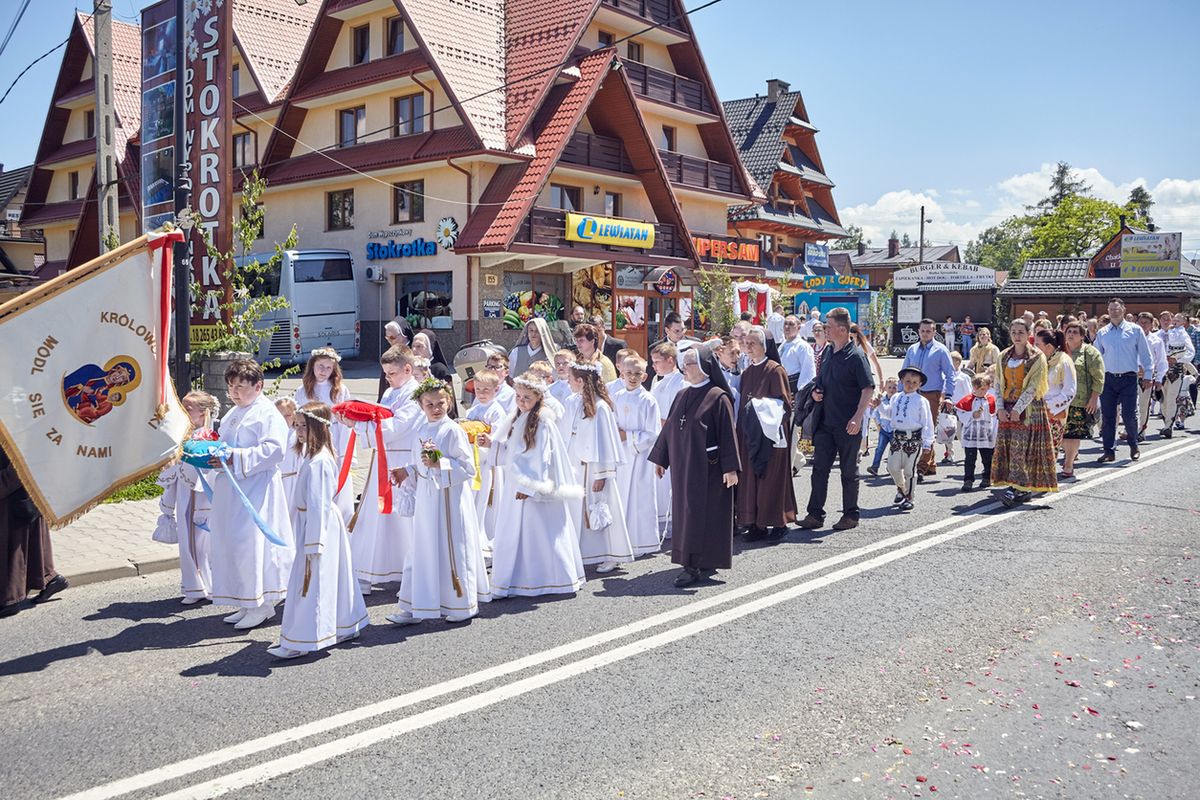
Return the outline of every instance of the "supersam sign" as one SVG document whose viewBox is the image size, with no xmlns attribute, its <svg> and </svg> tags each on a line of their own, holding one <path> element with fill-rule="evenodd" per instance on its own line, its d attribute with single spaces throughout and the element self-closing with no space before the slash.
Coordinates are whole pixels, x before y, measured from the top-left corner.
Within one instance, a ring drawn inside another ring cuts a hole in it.
<svg viewBox="0 0 1200 800">
<path fill-rule="evenodd" d="M 640 222 L 607 218 L 567 212 L 565 238 L 569 241 L 645 249 L 652 249 L 655 241 L 655 229 L 653 224 Z"/>
</svg>

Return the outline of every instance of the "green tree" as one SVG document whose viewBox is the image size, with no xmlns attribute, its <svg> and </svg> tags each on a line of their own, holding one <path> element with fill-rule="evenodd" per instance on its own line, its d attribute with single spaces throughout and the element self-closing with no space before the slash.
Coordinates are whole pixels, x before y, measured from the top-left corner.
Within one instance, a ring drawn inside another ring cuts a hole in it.
<svg viewBox="0 0 1200 800">
<path fill-rule="evenodd" d="M 901 247 L 909 247 L 913 246 L 913 242 L 909 234 L 907 232 L 902 235 L 900 242 Z"/>
<path fill-rule="evenodd" d="M 864 238 L 863 231 L 861 227 L 853 225 L 844 226 L 848 235 L 830 244 L 830 250 L 852 250 L 857 248 L 860 243 L 870 245 L 870 240 Z"/>
<path fill-rule="evenodd" d="M 883 289 L 877 290 L 868 308 L 867 317 L 867 324 L 872 333 L 872 342 L 878 352 L 887 353 L 887 344 L 891 334 L 892 322 L 893 292 L 893 284 L 890 279 Z"/>
<path fill-rule="evenodd" d="M 733 303 L 732 279 L 727 268 L 721 265 L 702 268 L 696 274 L 700 286 L 697 299 L 702 321 L 712 335 L 722 336 L 728 334 L 737 320 Z"/>
<path fill-rule="evenodd" d="M 968 243 L 964 256 L 967 262 L 1005 271 L 1014 276 L 1018 276 L 1023 263 L 1022 253 L 1029 245 L 1031 232 L 1030 217 L 1015 215 L 1006 219 L 997 225 L 987 228 L 975 239 Z"/>
<path fill-rule="evenodd" d="M 1132 189 L 1126 206 L 1134 211 L 1134 216 L 1128 222 L 1138 227 L 1143 227 L 1153 232 L 1156 226 L 1151 216 L 1151 208 L 1155 203 L 1145 186 L 1137 185 Z"/>
<path fill-rule="evenodd" d="M 1090 193 L 1092 187 L 1082 179 L 1078 177 L 1074 169 L 1064 161 L 1059 161 L 1051 179 L 1049 195 L 1041 200 L 1035 205 L 1026 207 L 1029 211 L 1039 214 L 1046 214 L 1054 210 L 1069 197 L 1077 195 L 1086 195 Z"/>
<path fill-rule="evenodd" d="M 1029 246 L 1022 254 L 1023 261 L 1032 258 L 1065 258 L 1090 256 L 1120 230 L 1120 217 L 1128 212 L 1127 208 L 1096 198 L 1077 195 L 1065 197 L 1052 211 L 1034 219 L 1032 227 Z"/>
</svg>

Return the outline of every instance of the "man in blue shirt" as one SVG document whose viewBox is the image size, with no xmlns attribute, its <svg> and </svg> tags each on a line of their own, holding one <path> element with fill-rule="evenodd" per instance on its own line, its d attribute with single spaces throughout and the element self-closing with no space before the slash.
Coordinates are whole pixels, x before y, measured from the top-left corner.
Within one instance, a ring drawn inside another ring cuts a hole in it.
<svg viewBox="0 0 1200 800">
<path fill-rule="evenodd" d="M 919 392 L 929 403 L 935 424 L 941 410 L 952 411 L 951 399 L 954 392 L 954 370 L 949 351 L 945 345 L 935 340 L 935 324 L 932 319 L 923 319 L 918 326 L 919 341 L 908 348 L 902 368 L 915 367 L 928 377 Z M 936 475 L 936 465 L 932 449 L 922 453 L 921 460 L 918 466 L 918 476 Z"/>
<path fill-rule="evenodd" d="M 1102 418 L 1101 431 L 1103 450 L 1099 463 L 1115 462 L 1116 414 L 1119 405 L 1130 448 L 1130 458 L 1135 461 L 1139 459 L 1137 406 L 1139 386 L 1143 389 L 1149 389 L 1154 369 L 1146 336 L 1139 324 L 1125 320 L 1125 305 L 1121 299 L 1115 298 L 1110 301 L 1108 309 L 1111 322 L 1098 331 L 1094 345 L 1104 358 L 1105 384 L 1100 398 Z"/>
</svg>

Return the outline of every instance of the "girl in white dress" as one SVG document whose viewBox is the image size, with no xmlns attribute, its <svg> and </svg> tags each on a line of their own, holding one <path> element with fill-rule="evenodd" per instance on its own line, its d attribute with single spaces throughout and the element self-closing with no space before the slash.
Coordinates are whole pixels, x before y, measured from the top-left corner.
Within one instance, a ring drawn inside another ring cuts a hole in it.
<svg viewBox="0 0 1200 800">
<path fill-rule="evenodd" d="M 554 382 L 554 368 L 547 362 L 534 362 L 524 376 L 544 385 L 548 388 L 543 395 L 543 402 L 545 406 L 552 410 L 556 421 L 564 417 L 565 409 L 563 403 L 554 397 L 552 393 Z"/>
<path fill-rule="evenodd" d="M 626 505 L 626 522 L 634 552 L 638 556 L 658 552 L 661 546 L 657 492 L 656 468 L 646 458 L 657 439 L 661 426 L 658 404 L 642 384 L 646 376 L 646 363 L 634 354 L 621 362 L 622 386 L 612 398 L 625 458 L 617 470 L 618 491 Z"/>
<path fill-rule="evenodd" d="M 570 368 L 576 361 L 576 356 L 574 352 L 569 350 L 559 350 L 556 354 L 554 359 L 555 381 L 549 385 L 548 396 L 552 397 L 565 407 L 567 400 L 572 393 L 570 381 Z"/>
<path fill-rule="evenodd" d="M 391 583 L 401 579 L 412 538 L 412 518 L 399 513 L 383 514 L 379 506 L 378 475 L 380 467 L 379 453 L 373 453 L 358 513 L 349 526 L 353 567 L 362 594 L 370 594 L 373 584 Z M 425 419 L 412 395 L 418 384 L 413 377 L 413 366 L 416 356 L 407 346 L 397 345 L 388 349 L 379 360 L 389 387 L 379 402 L 390 410 L 394 416 L 379 423 L 389 469 L 409 463 L 412 457 L 416 431 Z M 357 439 L 375 445 L 374 423 L 358 423 Z M 393 511 L 399 508 L 398 490 L 391 487 Z M 391 483 L 398 486 L 399 482 L 392 478 Z"/>
<path fill-rule="evenodd" d="M 321 402 L 331 407 L 353 398 L 350 391 L 344 384 L 340 364 L 341 356 L 332 347 L 323 347 L 312 350 L 303 375 L 301 385 L 293 395 L 298 408 L 310 402 Z M 335 502 L 343 516 L 343 520 L 348 523 L 353 516 L 355 492 L 352 471 L 342 489 L 335 497 Z M 334 454 L 340 472 L 349 442 L 350 428 L 335 420 L 332 430 Z M 356 459 L 353 452 L 348 455 L 353 465 Z"/>
<path fill-rule="evenodd" d="M 572 511 L 580 534 L 580 547 L 584 564 L 596 564 L 598 573 L 609 573 L 620 563 L 635 560 L 625 519 L 624 502 L 618 490 L 617 467 L 624 460 L 615 413 L 601 377 L 600 365 L 592 362 L 578 362 L 570 369 L 570 379 L 574 393 L 566 402 L 566 415 L 559 427 L 567 442 L 569 458 L 577 483 L 585 494 Z"/>
<path fill-rule="evenodd" d="M 162 469 L 157 482 L 165 490 L 160 499 L 160 515 L 153 538 L 157 541 L 177 542 L 180 561 L 182 603 L 188 606 L 210 597 L 212 582 L 209 560 L 209 538 L 207 521 L 211 505 L 201 486 L 198 469 L 181 461 Z M 212 416 L 219 408 L 219 403 L 215 397 L 203 391 L 191 391 L 183 398 L 182 404 L 189 417 L 193 429 L 190 435 L 192 439 L 216 439 L 212 427 Z"/>
<path fill-rule="evenodd" d="M 477 615 L 479 603 L 490 601 L 490 592 L 470 484 L 475 472 L 468 436 L 462 428 L 447 416 L 453 398 L 446 384 L 430 378 L 418 386 L 412 396 L 418 400 L 427 420 L 418 431 L 417 458 L 393 473 L 398 482 L 414 477 L 416 486 L 412 549 L 405 565 L 399 596 L 398 612 L 387 618 L 397 625 L 413 624 L 423 619 L 445 617 L 448 622 L 464 622 Z"/>
<path fill-rule="evenodd" d="M 583 497 L 568 460 L 567 448 L 556 426 L 557 417 L 546 403 L 548 386 L 531 372 L 515 380 L 517 410 L 515 418 L 508 420 L 490 436 L 482 434 L 503 471 L 506 490 L 500 495 L 492 565 L 491 588 L 493 598 L 575 593 L 586 581 L 573 510 Z"/>
<path fill-rule="evenodd" d="M 298 551 L 291 570 L 278 645 L 267 651 L 278 658 L 293 658 L 355 638 L 369 624 L 368 613 L 352 572 L 348 534 L 343 520 L 333 501 L 338 475 L 331 442 L 332 417 L 329 407 L 322 403 L 309 403 L 299 409 L 293 423 L 297 441 L 295 450 L 303 457 L 291 502 L 291 518 Z"/>
</svg>

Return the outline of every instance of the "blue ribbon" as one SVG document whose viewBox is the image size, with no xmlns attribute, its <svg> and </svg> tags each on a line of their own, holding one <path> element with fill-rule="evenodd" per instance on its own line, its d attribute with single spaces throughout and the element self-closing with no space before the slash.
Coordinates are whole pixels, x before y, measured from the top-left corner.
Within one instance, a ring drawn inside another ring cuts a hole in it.
<svg viewBox="0 0 1200 800">
<path fill-rule="evenodd" d="M 278 546 L 288 546 L 286 542 L 277 535 L 261 517 L 234 477 L 225 459 L 229 454 L 229 448 L 226 446 L 212 448 L 211 454 L 217 457 L 221 465 L 245 511 L 250 515 L 256 526 L 269 541 Z M 199 476 L 204 493 L 211 504 L 213 497 L 213 490 L 205 478 L 202 470 L 198 470 Z"/>
</svg>

